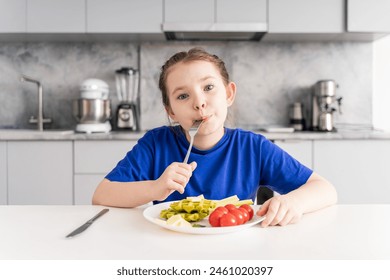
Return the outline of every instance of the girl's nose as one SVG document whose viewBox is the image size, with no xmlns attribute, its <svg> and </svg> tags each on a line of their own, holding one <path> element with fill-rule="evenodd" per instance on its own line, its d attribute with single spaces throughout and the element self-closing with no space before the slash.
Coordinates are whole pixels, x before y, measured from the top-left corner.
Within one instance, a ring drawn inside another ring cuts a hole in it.
<svg viewBox="0 0 390 280">
<path fill-rule="evenodd" d="M 205 104 L 203 103 L 201 104 L 195 105 L 195 109 L 198 110 L 201 108 L 204 108 L 205 106 Z"/>
<path fill-rule="evenodd" d="M 197 97 L 194 102 L 194 108 L 195 110 L 199 110 L 205 108 L 205 102 L 204 98 L 200 97 Z"/>
</svg>

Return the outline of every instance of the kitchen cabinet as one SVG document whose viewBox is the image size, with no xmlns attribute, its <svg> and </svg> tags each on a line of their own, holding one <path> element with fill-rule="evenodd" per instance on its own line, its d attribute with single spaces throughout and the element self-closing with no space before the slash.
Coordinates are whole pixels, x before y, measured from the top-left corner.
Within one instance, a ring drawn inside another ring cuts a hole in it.
<svg viewBox="0 0 390 280">
<path fill-rule="evenodd" d="M 27 32 L 32 33 L 85 33 L 86 29 L 86 22 L 85 18 L 86 10 L 85 0 L 27 0 Z"/>
<path fill-rule="evenodd" d="M 73 203 L 73 166 L 72 160 L 73 148 L 72 141 L 8 141 L 7 147 L 8 185 L 8 204 L 33 205 L 37 204 L 44 205 L 53 205 L 60 204 L 69 205 Z"/>
<path fill-rule="evenodd" d="M 121 159 L 125 157 L 126 153 L 131 150 L 137 141 L 119 140 L 113 141 L 75 141 L 74 146 L 74 173 L 75 171 L 74 183 L 75 203 L 76 205 L 85 204 L 91 204 L 93 194 L 98 184 L 116 165 Z"/>
<path fill-rule="evenodd" d="M 268 12 L 269 16 L 268 23 L 269 24 L 268 31 L 270 33 L 342 33 L 345 29 L 345 0 L 318 0 L 314 1 L 310 0 L 273 0 L 268 2 Z"/>
<path fill-rule="evenodd" d="M 313 144 L 311 140 L 278 140 L 274 142 L 274 143 L 284 150 L 296 159 L 301 163 L 311 169 L 313 168 L 312 159 L 313 161 L 313 153 L 312 155 Z"/>
<path fill-rule="evenodd" d="M 87 32 L 90 33 L 162 33 L 161 26 L 163 19 L 163 0 L 91 0 L 87 0 Z"/>
<path fill-rule="evenodd" d="M 390 19 L 389 15 L 390 7 L 390 1 L 386 0 L 377 0 L 373 1 L 361 0 L 347 0 L 347 31 L 352 32 L 390 32 Z"/>
<path fill-rule="evenodd" d="M 27 5 L 26 0 L 0 0 L 0 32 L 13 33 L 26 32 L 26 9 Z"/>
<path fill-rule="evenodd" d="M 7 143 L 4 141 L 0 141 L 0 205 L 6 205 L 7 203 L 7 149 Z"/>
<path fill-rule="evenodd" d="M 339 198 L 339 203 L 390 203 L 390 177 L 388 176 L 390 163 L 390 140 L 315 140 L 313 146 L 313 163 L 315 171 L 323 176 L 333 183 L 337 190 Z"/>
<path fill-rule="evenodd" d="M 165 0 L 164 13 L 165 16 L 164 23 L 194 23 L 205 24 L 205 26 L 209 26 L 214 23 L 232 23 L 236 24 L 243 23 L 267 23 L 267 0 L 243 0 L 239 1 L 233 0 L 216 0 L 212 1 L 208 0 L 200 0 L 196 1 L 188 0 Z"/>
</svg>

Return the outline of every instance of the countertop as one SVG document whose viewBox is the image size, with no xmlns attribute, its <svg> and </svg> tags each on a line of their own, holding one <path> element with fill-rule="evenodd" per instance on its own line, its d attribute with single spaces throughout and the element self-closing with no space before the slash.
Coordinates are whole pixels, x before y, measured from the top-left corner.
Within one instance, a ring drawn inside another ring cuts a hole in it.
<svg viewBox="0 0 390 280">
<path fill-rule="evenodd" d="M 73 130 L 45 130 L 41 132 L 36 130 L 24 129 L 0 129 L 0 141 L 15 140 L 78 140 L 137 140 L 143 136 L 146 131 L 136 132 L 125 132 L 113 131 L 109 133 L 94 133 L 90 134 L 73 132 Z M 254 130 L 255 133 L 259 133 L 271 140 L 358 140 L 367 139 L 376 140 L 383 140 L 390 139 L 390 132 L 379 131 L 375 130 L 340 130 L 337 132 L 309 132 L 311 131 L 286 133 L 280 132 L 272 133 Z"/>
<path fill-rule="evenodd" d="M 313 213 L 306 214 L 299 223 L 286 226 L 262 228 L 258 225 L 237 232 L 212 235 L 197 235 L 174 232 L 151 223 L 143 217 L 144 207 L 130 209 L 112 208 L 83 233 L 69 240 L 64 237 L 104 208 L 99 206 L 0 206 L 0 219 L 1 223 L 0 238 L 0 260 L 41 260 L 52 259 L 56 260 L 87 259 L 91 260 L 110 259 L 121 260 L 125 259 L 162 260 L 177 259 L 190 260 L 219 259 L 258 260 L 262 259 L 275 260 L 311 260 L 386 260 L 390 259 L 390 223 L 387 222 L 390 211 L 390 205 L 378 204 L 376 205 L 335 205 Z"/>
</svg>

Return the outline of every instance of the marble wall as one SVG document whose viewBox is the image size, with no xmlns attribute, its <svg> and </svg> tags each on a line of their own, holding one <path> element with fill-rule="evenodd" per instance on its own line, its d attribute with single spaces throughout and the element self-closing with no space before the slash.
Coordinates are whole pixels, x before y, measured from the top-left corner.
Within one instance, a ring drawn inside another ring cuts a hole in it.
<svg viewBox="0 0 390 280">
<path fill-rule="evenodd" d="M 335 121 L 340 126 L 346 124 L 372 126 L 373 54 L 371 43 L 289 43 L 251 42 L 207 42 L 200 43 L 162 42 L 140 44 L 123 43 L 0 43 L 0 126 L 32 127 L 28 124 L 29 115 L 35 115 L 37 103 L 37 87 L 33 84 L 20 82 L 19 78 L 21 73 L 37 78 L 42 81 L 44 89 L 44 104 L 45 116 L 53 118 L 53 128 L 73 128 L 76 123 L 72 115 L 72 100 L 79 96 L 78 85 L 87 78 L 98 78 L 106 81 L 110 86 L 113 110 L 118 103 L 115 91 L 115 82 L 114 71 L 123 66 L 141 67 L 141 129 L 149 129 L 159 125 L 166 124 L 168 120 L 161 102 L 161 97 L 158 88 L 158 78 L 161 65 L 175 52 L 188 49 L 194 46 L 200 46 L 219 56 L 225 61 L 232 80 L 237 84 L 237 98 L 230 112 L 228 125 L 250 128 L 270 124 L 288 125 L 288 108 L 290 103 L 300 101 L 305 103 L 307 110 L 312 87 L 316 81 L 324 79 L 333 79 L 339 83 L 338 95 L 343 97 L 342 115 L 336 114 Z"/>
</svg>

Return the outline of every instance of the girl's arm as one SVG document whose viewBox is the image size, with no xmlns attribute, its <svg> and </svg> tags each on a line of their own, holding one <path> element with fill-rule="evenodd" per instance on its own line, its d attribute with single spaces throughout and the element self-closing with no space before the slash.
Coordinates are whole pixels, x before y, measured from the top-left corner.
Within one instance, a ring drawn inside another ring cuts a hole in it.
<svg viewBox="0 0 390 280">
<path fill-rule="evenodd" d="M 256 214 L 260 216 L 266 215 L 266 219 L 262 222 L 262 226 L 265 227 L 269 225 L 284 225 L 298 222 L 303 214 L 315 211 L 334 204 L 337 202 L 337 193 L 333 185 L 322 177 L 314 172 L 313 172 L 306 183 L 297 189 L 286 194 L 276 196 L 266 201 Z"/>
<path fill-rule="evenodd" d="M 103 205 L 117 207 L 124 207 L 128 208 L 135 207 L 148 203 L 155 200 L 160 201 L 164 200 L 174 191 L 184 192 L 184 189 L 192 175 L 193 170 L 196 168 L 196 163 L 187 164 L 175 162 L 166 168 L 162 175 L 157 180 L 153 180 L 132 182 L 114 182 L 104 179 L 98 186 L 93 196 L 92 203 L 95 205 Z"/>
</svg>

